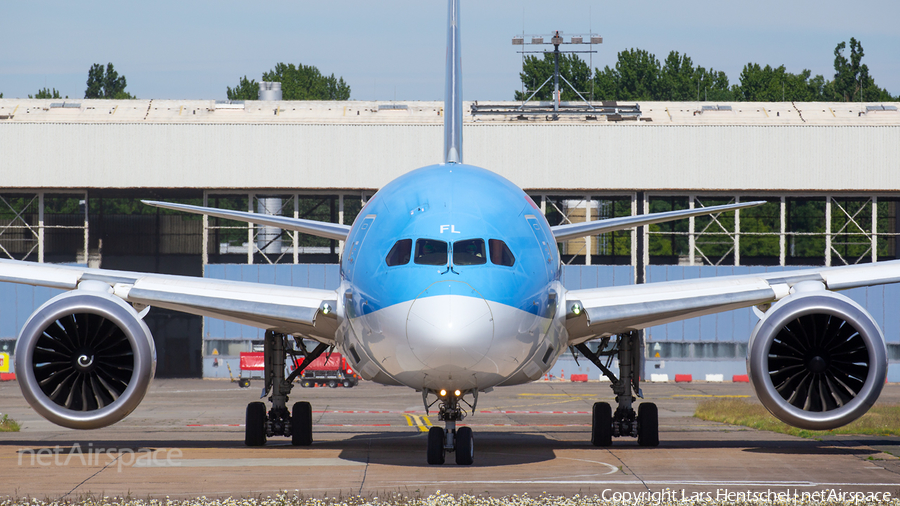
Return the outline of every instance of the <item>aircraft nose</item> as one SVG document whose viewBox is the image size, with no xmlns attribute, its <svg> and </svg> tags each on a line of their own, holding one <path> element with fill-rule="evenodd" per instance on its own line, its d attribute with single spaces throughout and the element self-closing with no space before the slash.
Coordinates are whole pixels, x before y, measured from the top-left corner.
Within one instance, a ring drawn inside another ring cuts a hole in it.
<svg viewBox="0 0 900 506">
<path fill-rule="evenodd" d="M 433 284 L 418 296 L 410 308 L 407 319 L 407 338 L 413 355 L 428 368 L 443 372 L 455 372 L 472 368 L 486 356 L 493 340 L 494 324 L 490 307 L 482 296 L 467 283 L 458 281 L 441 281 Z"/>
</svg>

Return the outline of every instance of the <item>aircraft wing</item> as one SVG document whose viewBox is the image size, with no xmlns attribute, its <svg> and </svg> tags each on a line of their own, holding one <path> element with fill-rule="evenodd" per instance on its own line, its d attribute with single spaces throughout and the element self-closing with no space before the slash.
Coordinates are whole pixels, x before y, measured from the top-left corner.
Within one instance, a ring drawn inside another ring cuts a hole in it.
<svg viewBox="0 0 900 506">
<path fill-rule="evenodd" d="M 588 340 L 700 316 L 741 308 L 772 303 L 790 294 L 793 287 L 802 282 L 820 282 L 829 290 L 842 290 L 860 287 L 900 282 L 900 260 L 861 265 L 808 269 L 770 273 L 714 277 L 709 278 L 568 291 L 566 296 L 568 316 L 567 322 L 570 344 L 577 344 Z"/>
<path fill-rule="evenodd" d="M 229 210 L 182 204 L 143 200 L 143 203 L 150 206 L 227 219 L 252 223 L 260 225 L 276 227 L 283 229 L 336 240 L 345 240 L 350 231 L 351 226 L 304 219 L 257 213 Z"/>
<path fill-rule="evenodd" d="M 713 214 L 745 208 L 758 206 L 767 203 L 764 201 L 750 202 L 717 206 L 704 207 L 641 215 L 628 216 L 592 221 L 553 226 L 551 230 L 557 241 L 563 241 L 575 238 L 605 233 L 647 225 L 671 221 L 692 217 Z"/>
<path fill-rule="evenodd" d="M 82 283 L 90 281 L 95 289 L 100 282 L 109 286 L 109 292 L 135 305 L 160 307 L 203 316 L 207 316 L 289 334 L 299 334 L 327 342 L 333 341 L 337 322 L 331 316 L 336 305 L 336 292 L 328 290 L 210 279 L 187 276 L 162 275 L 55 265 L 11 260 L 0 260 L 0 281 L 69 290 L 88 287 Z"/>
</svg>

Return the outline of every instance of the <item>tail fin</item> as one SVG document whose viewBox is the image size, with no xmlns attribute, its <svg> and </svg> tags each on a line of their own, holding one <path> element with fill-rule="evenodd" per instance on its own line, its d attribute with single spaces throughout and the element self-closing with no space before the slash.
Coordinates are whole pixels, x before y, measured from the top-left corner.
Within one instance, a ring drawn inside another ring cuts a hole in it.
<svg viewBox="0 0 900 506">
<path fill-rule="evenodd" d="M 444 163 L 462 163 L 462 92 L 459 17 L 459 0 L 448 0 L 448 23 L 444 119 Z"/>
</svg>

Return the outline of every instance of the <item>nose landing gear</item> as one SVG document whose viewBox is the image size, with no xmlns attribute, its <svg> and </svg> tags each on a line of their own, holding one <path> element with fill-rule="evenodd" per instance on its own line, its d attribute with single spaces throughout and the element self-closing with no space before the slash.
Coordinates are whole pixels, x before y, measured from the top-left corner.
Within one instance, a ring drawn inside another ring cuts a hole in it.
<svg viewBox="0 0 900 506">
<path fill-rule="evenodd" d="M 609 338 L 603 338 L 597 352 L 591 351 L 584 343 L 576 345 L 576 349 L 598 367 L 611 383 L 611 387 L 616 396 L 617 407 L 614 415 L 609 403 L 599 402 L 594 404 L 592 420 L 592 444 L 603 447 L 612 445 L 612 437 L 635 436 L 640 446 L 659 446 L 658 421 L 658 409 L 654 403 L 641 403 L 636 413 L 633 407 L 636 396 L 643 398 L 639 383 L 641 354 L 639 350 L 640 346 L 640 336 L 636 330 L 619 336 L 617 341 L 608 350 Z M 616 376 L 608 367 L 617 355 L 620 377 Z M 605 365 L 600 359 L 601 356 L 609 357 Z"/>
<path fill-rule="evenodd" d="M 439 397 L 429 405 L 427 401 L 428 390 L 423 390 L 423 401 L 427 410 L 436 402 L 440 402 L 438 416 L 439 420 L 445 422 L 445 428 L 431 427 L 428 433 L 427 448 L 427 464 L 432 465 L 441 465 L 445 463 L 445 456 L 447 452 L 454 452 L 456 463 L 460 465 L 471 465 L 474 460 L 474 440 L 472 428 L 468 427 L 456 428 L 456 423 L 464 418 L 466 414 L 460 403 L 468 405 L 473 411 L 477 402 L 477 391 L 472 391 L 475 399 L 471 405 L 463 399 L 464 392 L 457 390 L 450 392 L 444 389 L 434 393 Z"/>
</svg>

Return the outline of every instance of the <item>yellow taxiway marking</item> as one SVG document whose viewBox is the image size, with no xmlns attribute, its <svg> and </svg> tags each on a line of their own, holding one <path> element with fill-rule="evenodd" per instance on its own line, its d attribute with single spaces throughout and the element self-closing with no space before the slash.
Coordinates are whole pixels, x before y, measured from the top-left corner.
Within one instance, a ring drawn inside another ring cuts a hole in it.
<svg viewBox="0 0 900 506">
<path fill-rule="evenodd" d="M 428 432 L 429 428 L 434 425 L 430 421 L 427 416 L 421 415 L 416 415 L 404 414 L 408 424 L 408 426 L 412 427 L 415 421 L 415 426 L 417 426 L 420 432 Z"/>
<path fill-rule="evenodd" d="M 673 398 L 682 397 L 688 397 L 695 398 L 693 397 L 710 398 L 747 398 L 751 396 L 747 395 L 723 395 L 701 394 L 677 394 L 672 396 Z"/>
<path fill-rule="evenodd" d="M 551 394 L 533 393 L 523 393 L 521 394 L 517 394 L 518 396 L 541 397 L 575 397 L 573 398 L 582 397 L 595 397 L 600 394 L 578 394 L 556 393 Z"/>
</svg>

